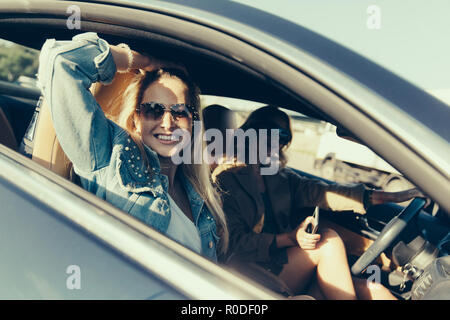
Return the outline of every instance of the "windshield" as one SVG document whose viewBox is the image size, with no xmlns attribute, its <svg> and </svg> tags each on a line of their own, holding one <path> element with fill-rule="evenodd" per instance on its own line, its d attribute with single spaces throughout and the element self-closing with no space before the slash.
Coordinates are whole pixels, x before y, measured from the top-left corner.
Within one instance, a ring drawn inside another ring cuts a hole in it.
<svg viewBox="0 0 450 320">
<path fill-rule="evenodd" d="M 423 89 L 450 105 L 450 20 L 447 15 L 450 10 L 450 0 L 411 0 L 406 2 L 401 0 L 340 0 L 323 0 L 319 1 L 307 0 L 236 0 L 236 1 L 268 12 L 305 27 L 357 52 L 363 56 L 379 64 Z"/>
</svg>

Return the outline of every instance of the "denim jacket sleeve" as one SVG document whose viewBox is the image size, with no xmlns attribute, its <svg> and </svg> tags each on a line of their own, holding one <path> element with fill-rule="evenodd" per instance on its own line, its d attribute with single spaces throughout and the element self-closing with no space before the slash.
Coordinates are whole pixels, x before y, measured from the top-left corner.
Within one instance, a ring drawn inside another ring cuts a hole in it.
<svg viewBox="0 0 450 320">
<path fill-rule="evenodd" d="M 102 110 L 89 90 L 92 83 L 99 82 L 106 84 L 111 83 L 117 70 L 107 42 L 99 38 L 96 33 L 88 32 L 76 36 L 70 41 L 58 41 L 49 38 L 42 47 L 39 60 L 38 82 L 44 97 L 51 110 L 54 127 L 59 141 L 64 151 L 77 169 L 87 172 L 91 172 L 103 168 L 109 164 L 111 156 L 113 139 L 119 127 L 106 118 Z"/>
</svg>

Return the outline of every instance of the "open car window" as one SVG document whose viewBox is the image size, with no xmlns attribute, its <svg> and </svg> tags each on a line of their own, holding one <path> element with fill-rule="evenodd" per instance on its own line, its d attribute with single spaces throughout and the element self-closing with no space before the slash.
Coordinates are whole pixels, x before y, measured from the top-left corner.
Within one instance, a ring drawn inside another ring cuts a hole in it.
<svg viewBox="0 0 450 320">
<path fill-rule="evenodd" d="M 293 139 L 287 150 L 287 166 L 328 180 L 340 183 L 363 183 L 372 188 L 382 189 L 390 192 L 405 190 L 414 186 L 406 178 L 388 163 L 367 147 L 346 137 L 339 136 L 335 125 L 323 120 L 316 119 L 286 108 L 279 108 L 287 113 L 291 120 Z M 234 111 L 238 127 L 243 124 L 251 112 L 266 104 L 245 100 L 214 96 L 202 96 L 202 108 L 215 104 L 222 105 Z"/>
<path fill-rule="evenodd" d="M 314 118 L 288 108 L 278 107 L 288 114 L 291 120 L 293 139 L 286 152 L 287 158 L 287 166 L 302 174 L 323 179 L 327 181 L 346 184 L 350 183 L 362 183 L 370 188 L 392 192 L 402 191 L 416 187 L 405 176 L 371 149 L 342 128 L 338 128 L 330 122 Z M 234 111 L 237 127 L 241 126 L 245 121 L 250 113 L 266 104 L 253 101 L 220 96 L 204 95 L 202 101 L 202 108 L 215 104 L 224 106 Z M 432 203 L 426 210 L 431 215 L 444 215 L 437 203 Z M 409 204 L 411 200 L 399 204 L 405 206 Z"/>
</svg>

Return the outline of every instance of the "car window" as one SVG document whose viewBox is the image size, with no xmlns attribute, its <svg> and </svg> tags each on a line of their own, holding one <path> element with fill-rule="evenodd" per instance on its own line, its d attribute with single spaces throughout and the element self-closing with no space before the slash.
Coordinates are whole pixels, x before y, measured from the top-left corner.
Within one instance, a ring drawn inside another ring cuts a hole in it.
<svg viewBox="0 0 450 320">
<path fill-rule="evenodd" d="M 367 147 L 359 143 L 338 136 L 336 126 L 324 121 L 308 117 L 300 113 L 284 108 L 280 108 L 290 116 L 293 133 L 293 139 L 286 153 L 288 161 L 286 166 L 332 181 L 343 183 L 364 183 L 373 188 L 383 189 L 387 191 L 401 191 L 409 188 L 413 185 L 408 181 L 394 168 Z M 225 106 L 235 111 L 238 126 L 242 125 L 250 113 L 265 104 L 245 100 L 205 95 L 202 99 L 202 108 L 216 103 Z"/>
<path fill-rule="evenodd" d="M 21 143 L 25 135 L 26 141 L 31 141 L 33 130 L 29 130 L 29 135 L 26 135 L 27 127 L 35 123 L 34 111 L 37 101 L 31 98 L 31 96 L 39 97 L 39 91 L 36 85 L 36 76 L 39 60 L 39 51 L 0 39 L 0 86 L 8 88 L 11 93 L 16 92 L 12 95 L 0 95 L 0 112 L 2 115 L 2 124 L 3 130 L 0 138 L 0 142 L 5 145 L 16 150 L 20 147 L 24 154 L 26 154 L 25 146 Z M 21 93 L 28 91 L 26 95 Z"/>
<path fill-rule="evenodd" d="M 380 188 L 390 191 L 404 190 L 412 185 L 398 172 L 369 149 L 357 143 L 336 136 L 336 127 L 326 122 L 311 118 L 287 109 L 283 109 L 290 115 L 293 132 L 293 140 L 287 152 L 288 159 L 287 166 L 337 182 L 363 182 L 373 187 Z M 8 81 L 27 87 L 36 87 L 35 75 L 37 71 L 39 51 L 25 47 L 0 39 L 0 80 Z M 240 99 L 203 95 L 202 100 L 202 107 L 214 104 L 220 104 L 236 111 L 236 118 L 238 127 L 244 122 L 250 112 L 265 104 Z M 31 141 L 30 136 L 25 135 L 26 141 Z M 28 135 L 32 134 L 33 130 L 27 130 Z M 30 125 L 33 127 L 33 120 Z"/>
</svg>

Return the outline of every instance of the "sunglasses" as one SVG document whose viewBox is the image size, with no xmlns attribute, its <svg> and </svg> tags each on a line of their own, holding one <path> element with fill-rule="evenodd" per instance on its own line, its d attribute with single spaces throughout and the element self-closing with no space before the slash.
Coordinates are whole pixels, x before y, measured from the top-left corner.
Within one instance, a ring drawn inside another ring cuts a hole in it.
<svg viewBox="0 0 450 320">
<path fill-rule="evenodd" d="M 290 133 L 286 130 L 281 128 L 280 130 L 279 128 L 279 136 L 280 144 L 282 145 L 286 145 L 291 141 L 292 137 Z"/>
<path fill-rule="evenodd" d="M 147 119 L 155 120 L 159 120 L 163 116 L 166 111 L 169 111 L 175 121 L 178 121 L 182 119 L 189 119 L 198 120 L 199 118 L 198 112 L 191 106 L 183 103 L 171 105 L 172 106 L 167 107 L 161 103 L 153 102 L 147 102 L 141 104 L 136 109 L 137 113 Z"/>
<path fill-rule="evenodd" d="M 268 137 L 267 135 L 267 140 L 268 146 L 271 142 L 271 138 L 272 134 L 271 133 L 271 129 L 277 129 L 279 134 L 279 142 L 280 146 L 284 146 L 288 144 L 291 141 L 292 137 L 290 133 L 286 130 L 282 128 L 263 128 L 269 131 L 267 131 Z"/>
<path fill-rule="evenodd" d="M 271 124 L 261 123 L 263 124 L 257 124 L 253 126 L 255 130 L 263 129 L 267 130 L 267 143 L 269 144 L 271 140 L 271 130 L 274 129 L 278 130 L 279 136 L 279 143 L 282 147 L 283 146 L 287 145 L 292 140 L 292 136 L 288 129 L 281 128 L 275 125 Z"/>
</svg>

